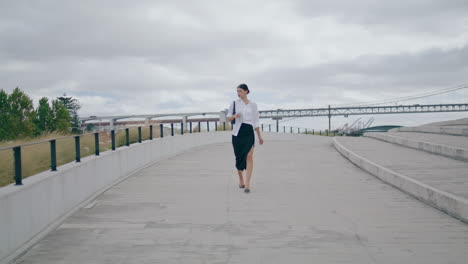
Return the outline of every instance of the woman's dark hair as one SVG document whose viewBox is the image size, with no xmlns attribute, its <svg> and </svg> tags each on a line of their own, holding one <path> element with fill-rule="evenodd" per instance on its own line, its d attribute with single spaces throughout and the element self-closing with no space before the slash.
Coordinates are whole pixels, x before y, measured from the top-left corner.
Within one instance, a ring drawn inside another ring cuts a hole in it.
<svg viewBox="0 0 468 264">
<path fill-rule="evenodd" d="M 250 92 L 248 86 L 245 84 L 241 84 L 236 88 L 240 88 L 243 89 L 243 90 L 248 92 L 249 94 Z"/>
</svg>

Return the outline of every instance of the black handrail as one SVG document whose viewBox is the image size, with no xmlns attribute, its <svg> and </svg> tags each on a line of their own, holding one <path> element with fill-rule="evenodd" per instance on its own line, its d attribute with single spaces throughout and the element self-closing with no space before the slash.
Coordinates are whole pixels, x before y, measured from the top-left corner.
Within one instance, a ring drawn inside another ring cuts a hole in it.
<svg viewBox="0 0 468 264">
<path fill-rule="evenodd" d="M 50 144 L 50 152 L 51 162 L 50 167 L 51 171 L 57 171 L 57 153 L 56 149 L 57 145 L 57 140 L 69 138 L 73 137 L 75 142 L 75 162 L 81 162 L 80 141 L 81 137 L 94 134 L 95 144 L 95 155 L 100 156 L 99 137 L 99 132 L 95 133 L 87 133 L 80 135 L 66 136 L 19 145 L 1 148 L 0 151 L 11 149 L 13 150 L 14 166 L 14 175 L 15 185 L 22 185 L 22 175 L 21 152 L 22 147 L 35 145 L 47 142 Z M 116 145 L 115 130 L 111 130 L 111 150 L 116 151 Z M 129 128 L 125 128 L 125 146 L 130 146 L 130 133 Z M 143 141 L 142 136 L 142 127 L 138 127 L 138 142 L 140 143 Z M 153 140 L 153 125 L 149 125 L 149 140 Z M 160 138 L 164 138 L 164 128 L 163 124 L 160 124 Z M 180 128 L 180 134 L 184 136 L 184 126 L 182 122 Z M 171 122 L 171 136 L 174 136 L 174 124 Z M 218 122 L 215 121 L 215 131 L 219 131 L 218 126 Z M 207 125 L 207 132 L 210 132 L 210 123 L 208 120 Z M 198 122 L 198 131 L 201 132 L 201 122 Z M 192 133 L 192 122 L 189 122 L 190 133 Z M 226 131 L 226 122 L 223 122 L 223 131 Z M 264 124 L 261 124 L 261 130 L 264 131 Z M 283 132 L 286 133 L 286 126 L 283 126 Z M 327 129 L 326 131 L 326 136 L 331 135 Z M 290 132 L 293 133 L 293 127 L 290 127 Z M 315 135 L 315 130 L 312 128 L 312 134 Z M 269 124 L 269 132 L 271 132 L 271 124 Z M 308 134 L 309 130 L 305 129 L 305 134 Z M 276 132 L 279 133 L 279 127 L 277 126 Z M 322 131 L 320 130 L 318 135 L 322 135 Z M 296 132 L 300 133 L 300 127 Z M 333 132 L 333 136 L 336 136 L 336 132 Z M 231 124 L 231 130 L 234 128 Z"/>
</svg>

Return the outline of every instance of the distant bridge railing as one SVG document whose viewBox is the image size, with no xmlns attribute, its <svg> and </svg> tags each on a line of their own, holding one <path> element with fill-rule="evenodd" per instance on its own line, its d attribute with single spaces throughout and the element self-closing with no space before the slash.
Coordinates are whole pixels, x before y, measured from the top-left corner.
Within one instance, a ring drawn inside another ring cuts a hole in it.
<svg viewBox="0 0 468 264">
<path fill-rule="evenodd" d="M 432 104 L 424 105 L 415 104 L 411 105 L 381 106 L 367 106 L 345 107 L 335 107 L 307 109 L 293 109 L 289 110 L 283 109 L 263 111 L 259 111 L 261 118 L 272 118 L 281 117 L 285 118 L 292 117 L 301 117 L 324 116 L 337 116 L 360 115 L 389 114 L 423 113 L 440 112 L 459 112 L 468 111 L 468 104 Z"/>
<path fill-rule="evenodd" d="M 468 111 L 468 104 L 428 104 L 424 105 L 416 104 L 411 105 L 377 106 L 361 106 L 339 107 L 331 107 L 330 104 L 328 108 L 300 109 L 293 109 L 287 110 L 283 109 L 260 111 L 259 110 L 260 118 L 271 118 L 278 121 L 277 122 L 283 118 L 308 117 L 321 116 L 327 116 L 329 120 L 329 130 L 331 130 L 331 116 L 342 116 L 347 117 L 350 115 L 364 115 L 387 114 L 398 114 L 421 113 L 450 112 L 464 112 Z"/>
</svg>

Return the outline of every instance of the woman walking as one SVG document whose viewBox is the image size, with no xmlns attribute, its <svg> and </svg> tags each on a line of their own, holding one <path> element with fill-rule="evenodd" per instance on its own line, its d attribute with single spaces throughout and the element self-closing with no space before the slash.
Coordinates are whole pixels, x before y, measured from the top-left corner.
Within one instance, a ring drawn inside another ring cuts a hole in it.
<svg viewBox="0 0 468 264">
<path fill-rule="evenodd" d="M 231 103 L 227 117 L 228 121 L 232 121 L 235 120 L 232 131 L 232 141 L 236 162 L 236 166 L 239 177 L 239 187 L 244 189 L 245 194 L 250 192 L 250 184 L 253 168 L 253 157 L 255 142 L 254 128 L 256 132 L 260 143 L 263 144 L 263 139 L 259 127 L 259 116 L 257 106 L 254 102 L 250 101 L 247 97 L 250 91 L 246 84 L 240 84 L 237 88 L 237 94 L 240 99 L 236 100 Z M 243 175 L 243 170 L 247 170 L 245 182 Z"/>
</svg>

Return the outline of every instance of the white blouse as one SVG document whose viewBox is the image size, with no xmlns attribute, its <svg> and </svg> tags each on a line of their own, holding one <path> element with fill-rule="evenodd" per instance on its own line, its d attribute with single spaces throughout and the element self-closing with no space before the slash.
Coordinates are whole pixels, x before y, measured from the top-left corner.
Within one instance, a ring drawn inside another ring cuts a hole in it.
<svg viewBox="0 0 468 264">
<path fill-rule="evenodd" d="M 252 125 L 254 129 L 259 127 L 259 116 L 258 109 L 256 103 L 250 101 L 246 105 L 242 99 L 235 100 L 236 110 L 236 114 L 240 112 L 240 117 L 236 118 L 236 122 L 233 127 L 232 135 L 237 136 L 242 123 L 244 123 Z M 233 103 L 231 102 L 228 112 L 227 117 L 233 116 Z"/>
</svg>

